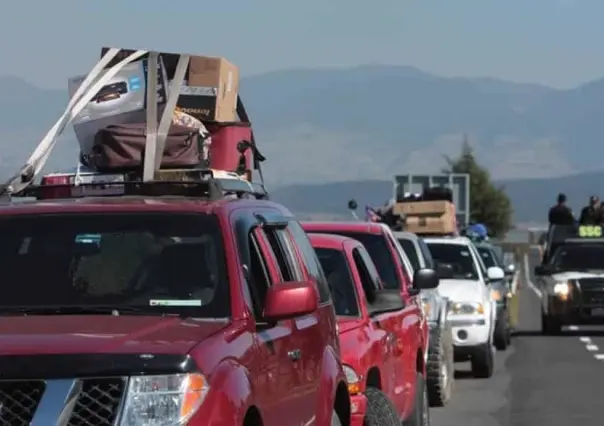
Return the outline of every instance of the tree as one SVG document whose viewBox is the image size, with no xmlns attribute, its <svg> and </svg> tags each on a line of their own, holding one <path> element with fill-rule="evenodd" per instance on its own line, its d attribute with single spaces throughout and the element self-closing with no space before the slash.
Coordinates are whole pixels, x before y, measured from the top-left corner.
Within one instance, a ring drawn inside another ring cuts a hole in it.
<svg viewBox="0 0 604 426">
<path fill-rule="evenodd" d="M 513 211 L 510 200 L 503 187 L 499 187 L 493 184 L 489 172 L 478 164 L 472 149 L 466 138 L 464 142 L 460 156 L 454 159 L 446 156 L 447 166 L 443 171 L 446 173 L 466 173 L 470 175 L 470 221 L 477 223 L 482 223 L 488 228 L 490 236 L 501 237 L 512 227 L 512 215 Z"/>
</svg>

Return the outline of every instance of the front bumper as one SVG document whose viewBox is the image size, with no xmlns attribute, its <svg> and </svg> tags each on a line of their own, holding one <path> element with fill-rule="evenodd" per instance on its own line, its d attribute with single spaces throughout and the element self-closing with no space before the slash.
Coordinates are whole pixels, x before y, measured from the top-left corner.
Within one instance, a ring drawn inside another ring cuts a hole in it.
<svg viewBox="0 0 604 426">
<path fill-rule="evenodd" d="M 490 333 L 490 324 L 486 317 L 482 315 L 457 315 L 453 316 L 449 316 L 449 321 L 452 327 L 453 342 L 456 353 L 458 348 L 479 346 L 485 344 L 489 341 Z"/>
<path fill-rule="evenodd" d="M 367 408 L 367 398 L 362 393 L 357 395 L 353 395 L 350 397 L 351 403 L 351 426 L 364 426 L 364 420 Z"/>
</svg>

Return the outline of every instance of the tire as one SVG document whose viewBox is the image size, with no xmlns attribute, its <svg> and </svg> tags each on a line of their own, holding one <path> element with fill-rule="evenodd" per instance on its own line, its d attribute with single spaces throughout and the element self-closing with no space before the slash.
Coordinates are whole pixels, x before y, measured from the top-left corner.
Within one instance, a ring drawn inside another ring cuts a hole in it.
<svg viewBox="0 0 604 426">
<path fill-rule="evenodd" d="M 400 426 L 400 421 L 399 416 L 394 405 L 386 396 L 383 392 L 376 388 L 371 387 L 367 387 L 365 394 L 367 401 L 367 408 L 364 420 L 364 426 Z"/>
<path fill-rule="evenodd" d="M 541 315 L 542 329 L 542 334 L 547 335 L 560 335 L 562 332 L 562 325 L 560 321 L 556 318 L 552 316 L 545 314 L 543 311 Z"/>
<path fill-rule="evenodd" d="M 427 385 L 428 399 L 430 407 L 441 407 L 446 405 L 449 401 L 451 397 L 454 378 L 453 346 L 451 325 L 447 322 L 443 328 L 439 328 L 432 333 L 428 355 L 427 376 Z"/>
<path fill-rule="evenodd" d="M 336 411 L 334 410 L 332 413 L 331 426 L 342 426 L 341 420 L 340 419 Z"/>
<path fill-rule="evenodd" d="M 494 344 L 495 348 L 499 351 L 505 351 L 509 345 L 511 332 L 510 330 L 509 315 L 507 309 L 502 315 L 502 317 L 498 319 L 495 332 L 494 339 Z"/>
<path fill-rule="evenodd" d="M 494 373 L 494 358 L 493 349 L 491 346 L 490 342 L 480 346 L 471 357 L 471 365 L 472 373 L 475 378 L 480 378 L 484 379 L 492 377 Z"/>
<path fill-rule="evenodd" d="M 403 426 L 430 426 L 430 417 L 428 395 L 427 387 L 424 379 L 422 373 L 417 373 L 416 378 L 416 390 L 414 407 L 410 417 L 402 422 Z"/>
</svg>

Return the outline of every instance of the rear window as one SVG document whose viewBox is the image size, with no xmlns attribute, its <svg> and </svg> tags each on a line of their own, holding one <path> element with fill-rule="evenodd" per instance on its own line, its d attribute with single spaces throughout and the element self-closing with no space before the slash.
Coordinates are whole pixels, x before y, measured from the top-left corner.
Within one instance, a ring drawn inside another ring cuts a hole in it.
<svg viewBox="0 0 604 426">
<path fill-rule="evenodd" d="M 217 218 L 211 215 L 136 213 L 102 214 L 74 214 L 0 217 L 0 266 L 4 274 L 0 286 L 3 296 L 0 302 L 0 315 L 3 307 L 64 307 L 113 306 L 117 310 L 129 306 L 131 312 L 178 314 L 194 317 L 227 317 L 231 312 L 222 236 Z"/>
<path fill-rule="evenodd" d="M 371 234 L 351 232 L 336 232 L 329 230 L 329 234 L 336 234 L 352 238 L 362 243 L 373 261 L 386 289 L 399 289 L 403 286 L 399 281 L 399 277 L 397 273 L 395 260 L 393 258 L 392 253 L 384 235 Z"/>
<path fill-rule="evenodd" d="M 359 310 L 355 286 L 350 272 L 350 268 L 347 260 L 344 254 L 340 250 L 321 248 L 314 248 L 322 268 L 326 276 L 331 289 L 331 294 L 336 314 L 340 316 L 359 316 Z"/>
</svg>

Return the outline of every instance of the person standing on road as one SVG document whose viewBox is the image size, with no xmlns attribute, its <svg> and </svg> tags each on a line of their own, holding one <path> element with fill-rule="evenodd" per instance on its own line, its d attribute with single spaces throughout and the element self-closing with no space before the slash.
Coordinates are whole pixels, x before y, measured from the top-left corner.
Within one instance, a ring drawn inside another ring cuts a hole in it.
<svg viewBox="0 0 604 426">
<path fill-rule="evenodd" d="M 567 206 L 567 199 L 566 194 L 560 193 L 557 198 L 557 204 L 551 207 L 549 211 L 548 218 L 550 226 L 553 225 L 572 225 L 575 223 L 575 219 L 571 209 Z"/>
<path fill-rule="evenodd" d="M 589 200 L 589 204 L 582 209 L 579 221 L 581 225 L 599 225 L 603 224 L 604 220 L 604 216 L 601 204 L 599 197 L 592 195 Z"/>
</svg>

